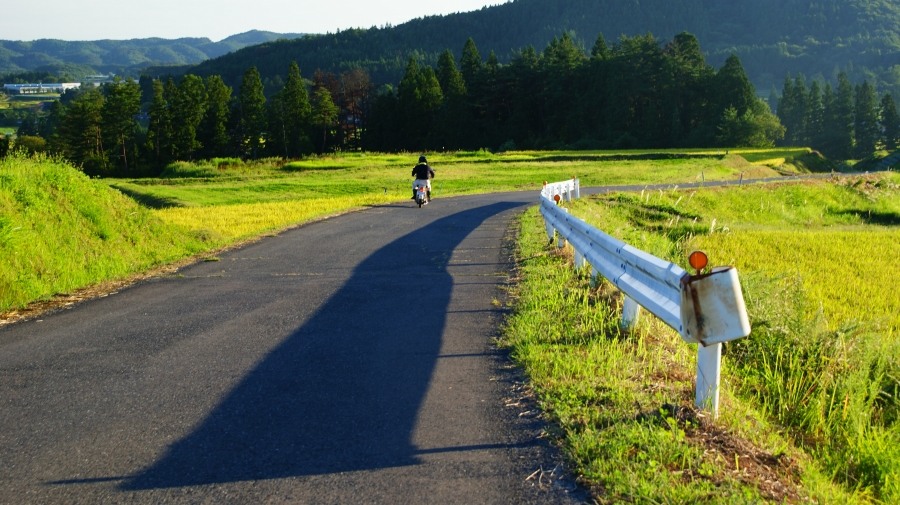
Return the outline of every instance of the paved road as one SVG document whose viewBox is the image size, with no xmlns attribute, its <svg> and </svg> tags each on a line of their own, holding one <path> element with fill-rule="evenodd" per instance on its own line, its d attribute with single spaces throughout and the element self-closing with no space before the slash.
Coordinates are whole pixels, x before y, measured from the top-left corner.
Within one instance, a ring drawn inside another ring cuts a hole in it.
<svg viewBox="0 0 900 505">
<path fill-rule="evenodd" d="M 537 193 L 437 199 L 421 210 L 410 202 L 374 208 L 307 225 L 220 256 L 220 261 L 200 263 L 34 321 L 0 327 L 0 504 L 88 503 L 580 503 L 586 497 L 566 480 L 550 477 L 559 455 L 539 436 L 541 425 L 517 389 L 517 373 L 491 344 L 501 313 L 494 301 L 502 298 L 509 257 L 503 245 L 510 219 L 537 200 Z M 543 468 L 543 479 L 528 477 Z"/>
</svg>

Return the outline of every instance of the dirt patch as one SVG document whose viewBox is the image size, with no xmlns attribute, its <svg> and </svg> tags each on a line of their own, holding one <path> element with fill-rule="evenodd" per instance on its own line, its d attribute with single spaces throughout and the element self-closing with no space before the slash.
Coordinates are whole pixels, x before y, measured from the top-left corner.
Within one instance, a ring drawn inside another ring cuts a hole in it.
<svg viewBox="0 0 900 505">
<path fill-rule="evenodd" d="M 711 475 L 705 475 L 695 472 L 683 472 L 683 478 L 691 481 L 703 479 L 718 483 L 729 477 L 749 486 L 756 487 L 765 500 L 777 503 L 807 503 L 811 500 L 802 489 L 799 464 L 787 454 L 774 454 L 764 450 L 716 425 L 705 413 L 693 407 L 666 404 L 655 411 L 638 415 L 639 420 L 659 421 L 662 425 L 664 419 L 674 419 L 685 434 L 689 442 L 703 448 L 705 457 L 721 470 Z"/>
</svg>

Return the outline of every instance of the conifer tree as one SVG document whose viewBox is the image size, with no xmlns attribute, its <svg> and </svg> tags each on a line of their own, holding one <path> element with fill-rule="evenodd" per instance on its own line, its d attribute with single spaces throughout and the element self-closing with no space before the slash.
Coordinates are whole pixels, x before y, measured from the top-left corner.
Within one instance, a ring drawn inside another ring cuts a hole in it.
<svg viewBox="0 0 900 505">
<path fill-rule="evenodd" d="M 882 133 L 882 143 L 885 149 L 890 150 L 895 150 L 900 148 L 900 114 L 898 114 L 898 110 L 891 93 L 886 93 L 882 98 L 880 103 L 881 109 L 881 117 L 880 121 Z"/>
<path fill-rule="evenodd" d="M 88 88 L 77 95 L 69 104 L 60 126 L 61 130 L 62 154 L 69 160 L 77 165 L 81 165 L 86 174 L 93 175 L 108 175 L 108 161 L 104 147 L 102 129 L 103 120 L 102 116 L 104 97 L 98 88 Z"/>
<path fill-rule="evenodd" d="M 321 142 L 318 149 L 319 153 L 324 153 L 328 148 L 328 137 L 330 130 L 337 125 L 339 110 L 337 106 L 334 102 L 330 91 L 324 86 L 318 86 L 313 93 L 311 123 L 321 131 Z"/>
<path fill-rule="evenodd" d="M 265 144 L 266 116 L 266 99 L 260 74 L 257 68 L 253 66 L 244 73 L 240 87 L 238 102 L 238 137 L 241 155 L 246 158 L 255 159 L 262 155 Z"/>
<path fill-rule="evenodd" d="M 188 74 L 181 79 L 173 96 L 170 100 L 170 107 L 172 115 L 173 149 L 176 158 L 183 160 L 193 160 L 196 150 L 202 146 L 198 139 L 197 131 L 207 109 L 206 85 L 201 77 L 193 74 Z"/>
<path fill-rule="evenodd" d="M 162 81 L 154 79 L 152 83 L 153 96 L 149 111 L 149 123 L 147 133 L 147 150 L 151 159 L 159 169 L 171 160 L 172 119 L 167 97 L 166 87 Z"/>
<path fill-rule="evenodd" d="M 230 114 L 230 103 L 233 90 L 227 86 L 221 77 L 216 74 L 205 79 L 206 95 L 206 109 L 202 120 L 198 128 L 197 137 L 202 147 L 203 154 L 208 157 L 220 157 L 231 156 L 234 151 L 228 129 Z"/>
<path fill-rule="evenodd" d="M 850 159 L 853 154 L 853 144 L 854 136 L 853 129 L 854 123 L 853 98 L 853 88 L 846 73 L 842 72 L 838 76 L 838 86 L 835 92 L 829 124 L 830 134 L 828 135 L 829 147 L 832 151 L 831 156 L 840 159 Z"/>
<path fill-rule="evenodd" d="M 460 61 L 460 67 L 466 86 L 470 91 L 475 86 L 483 65 L 482 58 L 473 39 L 469 37 L 464 44 Z"/>
<path fill-rule="evenodd" d="M 308 92 L 298 65 L 295 60 L 290 66 L 282 97 L 285 116 L 286 150 L 289 157 L 298 157 L 308 151 L 309 141 L 308 133 L 310 126 L 310 119 L 312 111 Z"/>
<path fill-rule="evenodd" d="M 856 86 L 855 94 L 854 111 L 855 157 L 864 158 L 874 153 L 880 138 L 878 115 L 879 104 L 874 88 L 865 80 L 862 84 Z"/>
<path fill-rule="evenodd" d="M 125 80 L 117 79 L 113 82 L 103 86 L 103 91 L 105 98 L 102 112 L 103 132 L 106 144 L 110 150 L 110 159 L 112 166 L 119 169 L 119 173 L 123 175 L 131 175 L 137 155 L 136 146 L 134 142 L 138 124 L 135 118 L 140 111 L 141 103 L 141 96 L 139 84 L 132 79 Z"/>
</svg>

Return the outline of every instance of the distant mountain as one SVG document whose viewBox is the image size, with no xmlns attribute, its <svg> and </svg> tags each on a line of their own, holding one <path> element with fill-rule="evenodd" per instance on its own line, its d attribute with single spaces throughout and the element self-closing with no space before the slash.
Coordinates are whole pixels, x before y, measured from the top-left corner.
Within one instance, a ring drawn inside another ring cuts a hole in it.
<svg viewBox="0 0 900 505">
<path fill-rule="evenodd" d="M 0 75 L 25 72 L 45 72 L 56 74 L 80 75 L 113 73 L 123 75 L 137 75 L 141 69 L 153 65 L 167 66 L 172 65 L 193 65 L 248 46 L 256 45 L 280 39 L 294 39 L 304 36 L 296 33 L 283 34 L 261 31 L 251 31 L 229 37 L 218 42 L 214 42 L 207 38 L 188 38 L 172 39 L 152 38 L 124 40 L 70 41 L 43 39 L 25 42 L 0 40 Z"/>
<path fill-rule="evenodd" d="M 425 17 L 392 27 L 350 30 L 292 40 L 263 43 L 203 62 L 187 71 L 201 75 L 218 74 L 235 86 L 246 69 L 255 64 L 265 79 L 286 74 L 290 61 L 297 60 L 305 77 L 319 69 L 336 72 L 357 66 L 367 69 L 376 83 L 397 83 L 411 54 L 421 55 L 428 64 L 434 65 L 440 52 L 450 48 L 458 58 L 467 38 L 472 37 L 484 59 L 493 51 L 501 63 L 508 61 L 515 52 L 530 46 L 541 52 L 553 38 L 572 31 L 588 52 L 601 33 L 611 46 L 623 35 L 631 36 L 651 33 L 664 43 L 685 30 L 698 38 L 710 64 L 718 67 L 732 54 L 737 54 L 758 90 L 766 93 L 775 86 L 780 90 L 785 76 L 801 74 L 834 82 L 837 72 L 846 71 L 855 83 L 867 79 L 900 97 L 900 0 L 742 0 L 734 2 L 718 0 L 516 0 L 466 13 Z"/>
</svg>

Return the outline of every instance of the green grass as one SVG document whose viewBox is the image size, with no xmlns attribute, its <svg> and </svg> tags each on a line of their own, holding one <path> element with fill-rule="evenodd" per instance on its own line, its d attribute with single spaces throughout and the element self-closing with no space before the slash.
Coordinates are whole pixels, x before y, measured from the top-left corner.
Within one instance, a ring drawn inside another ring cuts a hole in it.
<svg viewBox="0 0 900 505">
<path fill-rule="evenodd" d="M 54 160 L 13 155 L 0 160 L 0 255 L 4 259 L 0 264 L 0 311 L 23 307 L 30 303 L 151 268 L 189 255 L 208 247 L 185 230 L 169 226 L 150 211 L 121 194 L 93 181 L 67 164 Z"/>
<path fill-rule="evenodd" d="M 712 264 L 735 264 L 740 272 L 754 330 L 750 336 L 728 345 L 724 361 L 725 383 L 729 385 L 721 424 L 768 456 L 788 454 L 802 480 L 803 493 L 825 503 L 900 501 L 900 344 L 896 340 L 900 297 L 894 295 L 900 252 L 900 177 L 890 175 L 851 179 L 847 182 L 826 182 L 689 191 L 647 191 L 642 194 L 611 194 L 572 203 L 572 211 L 608 232 L 658 256 L 684 264 L 687 251 L 701 247 L 711 254 Z M 691 358 L 674 332 L 651 321 L 633 336 L 619 337 L 606 318 L 617 318 L 615 302 L 609 310 L 610 297 L 570 271 L 535 289 L 529 285 L 550 276 L 541 270 L 531 273 L 532 264 L 566 265 L 548 253 L 539 223 L 525 221 L 534 235 L 523 235 L 520 244 L 525 284 L 509 328 L 508 343 L 535 381 L 549 411 L 563 426 L 566 444 L 582 472 L 614 502 L 631 499 L 626 490 L 636 486 L 654 488 L 660 476 L 648 473 L 643 437 L 632 424 L 660 405 L 690 405 Z M 619 434 L 642 449 L 618 454 L 613 459 L 624 468 L 635 466 L 633 473 L 623 475 L 598 460 Z M 649 502 L 690 502 L 676 484 L 666 484 L 667 494 L 650 495 Z M 547 367 L 591 394 L 572 402 L 558 375 L 545 378 Z M 710 461 L 685 454 L 691 469 L 668 465 L 668 471 L 699 475 Z M 739 502 L 749 496 L 746 488 L 718 485 L 726 491 L 713 502 Z M 690 417 L 662 416 L 685 432 L 689 442 L 697 443 Z M 567 296 L 574 312 L 565 314 L 541 310 L 545 306 L 555 307 L 559 296 Z M 565 345 L 532 355 L 553 345 L 552 335 L 568 335 Z M 585 326 L 583 310 L 592 310 L 600 319 Z M 553 365 L 555 353 L 564 356 L 565 368 Z M 581 407 L 578 417 L 570 414 L 572 403 Z M 747 424 L 745 414 L 762 420 Z M 662 397 L 647 396 L 647 391 L 662 392 Z M 591 397 L 605 391 L 602 402 Z M 790 471 L 781 477 L 791 483 Z"/>
</svg>

